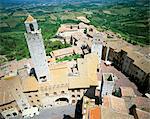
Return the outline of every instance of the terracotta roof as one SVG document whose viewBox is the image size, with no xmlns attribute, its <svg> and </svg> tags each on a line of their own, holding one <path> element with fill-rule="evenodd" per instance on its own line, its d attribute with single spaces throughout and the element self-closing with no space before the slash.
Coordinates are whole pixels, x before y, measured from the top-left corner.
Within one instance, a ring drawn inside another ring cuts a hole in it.
<svg viewBox="0 0 150 119">
<path fill-rule="evenodd" d="M 9 85 L 7 85 L 7 81 L 5 80 L 0 80 L 0 105 L 7 103 L 8 103 L 14 100 L 13 96 L 12 95 L 11 91 L 9 87 Z"/>
<path fill-rule="evenodd" d="M 12 77 L 12 80 L 8 80 L 2 79 L 0 81 L 0 105 L 8 103 L 15 100 L 13 92 L 14 93 L 15 93 L 14 90 L 17 86 L 18 90 L 21 90 L 20 85 L 20 80 L 18 76 L 14 77 Z"/>
<path fill-rule="evenodd" d="M 83 33 L 81 32 L 76 32 L 72 34 L 72 38 L 73 37 L 78 40 L 88 40 L 87 36 Z"/>
<path fill-rule="evenodd" d="M 91 108 L 89 111 L 89 118 L 92 119 L 101 119 L 101 111 L 99 107 L 93 107 L 95 108 Z"/>
<path fill-rule="evenodd" d="M 25 22 L 33 22 L 34 20 L 34 18 L 30 15 L 29 14 Z"/>
<path fill-rule="evenodd" d="M 138 97 L 132 99 L 132 103 L 135 104 L 136 104 L 137 108 L 142 109 L 146 111 L 149 111 L 150 113 L 150 99 L 149 98 L 141 97 L 138 96 Z"/>
<path fill-rule="evenodd" d="M 150 113 L 147 112 L 139 109 L 137 108 L 136 107 L 136 112 L 139 118 L 140 119 L 149 119 L 150 117 Z"/>
<path fill-rule="evenodd" d="M 82 51 L 79 47 L 75 46 L 74 47 L 70 47 L 61 49 L 55 50 L 50 53 L 51 55 L 57 57 L 65 55 L 70 54 L 70 55 L 74 53 L 73 52 L 81 54 L 82 52 Z"/>
<path fill-rule="evenodd" d="M 62 23 L 61 28 L 60 26 L 57 32 L 58 33 L 66 32 L 71 31 L 78 30 L 78 26 L 77 25 L 63 24 Z M 71 28 L 72 25 L 72 30 Z"/>
<path fill-rule="evenodd" d="M 150 60 L 147 58 L 146 58 L 144 53 L 141 53 L 141 49 L 143 48 L 138 48 L 137 46 L 133 46 L 133 45 L 126 42 L 122 40 L 107 40 L 106 42 L 105 40 L 105 45 L 108 47 L 110 47 L 116 51 L 116 52 L 120 52 L 122 50 L 126 52 L 127 52 L 127 56 L 132 59 L 134 60 L 134 64 L 141 69 L 147 73 L 149 73 L 150 71 L 149 67 L 150 65 Z"/>
<path fill-rule="evenodd" d="M 24 92 L 29 91 L 34 91 L 38 90 L 38 83 L 36 79 L 34 78 L 36 77 L 27 77 L 26 79 L 22 80 L 22 87 Z"/>
<path fill-rule="evenodd" d="M 112 109 L 102 106 L 101 107 L 101 115 L 102 115 L 100 119 L 134 119 L 134 117 L 133 116 L 128 114 L 129 113 L 124 113 L 118 112 Z"/>
<path fill-rule="evenodd" d="M 103 100 L 104 98 L 103 106 L 105 106 L 106 107 L 114 110 L 121 113 L 128 113 L 125 103 L 124 99 L 120 98 L 110 95 L 111 96 L 104 96 Z"/>
<path fill-rule="evenodd" d="M 133 89 L 130 87 L 120 87 L 121 89 L 122 96 L 130 96 L 135 97 L 136 96 Z"/>
<path fill-rule="evenodd" d="M 141 69 L 147 73 L 149 73 L 150 71 L 149 67 L 150 65 L 150 60 L 145 57 L 144 54 L 142 54 L 139 52 L 133 49 L 135 48 L 131 46 L 127 46 L 121 49 L 127 52 L 128 57 L 134 60 L 134 64 Z"/>
</svg>

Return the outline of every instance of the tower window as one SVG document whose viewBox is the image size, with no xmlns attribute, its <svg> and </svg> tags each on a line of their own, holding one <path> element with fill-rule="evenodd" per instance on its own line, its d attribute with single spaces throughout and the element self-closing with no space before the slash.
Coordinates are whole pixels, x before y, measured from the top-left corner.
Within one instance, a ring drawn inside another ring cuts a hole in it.
<svg viewBox="0 0 150 119">
<path fill-rule="evenodd" d="M 66 92 L 62 91 L 61 90 L 61 94 L 64 94 Z"/>
<path fill-rule="evenodd" d="M 34 31 L 34 27 L 33 24 L 29 24 L 30 30 L 33 31 Z"/>
<path fill-rule="evenodd" d="M 46 76 L 41 76 L 40 79 L 46 79 Z"/>
</svg>

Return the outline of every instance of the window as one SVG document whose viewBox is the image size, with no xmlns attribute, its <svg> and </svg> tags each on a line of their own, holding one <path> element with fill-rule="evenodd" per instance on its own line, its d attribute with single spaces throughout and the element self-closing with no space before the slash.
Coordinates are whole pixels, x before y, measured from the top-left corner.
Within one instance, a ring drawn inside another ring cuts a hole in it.
<svg viewBox="0 0 150 119">
<path fill-rule="evenodd" d="M 38 97 L 38 95 L 34 95 L 37 97 Z"/>
<path fill-rule="evenodd" d="M 40 102 L 38 99 L 37 102 Z"/>
<path fill-rule="evenodd" d="M 17 116 L 17 113 L 15 112 L 11 114 L 15 115 L 13 116 Z"/>
<path fill-rule="evenodd" d="M 49 96 L 49 94 L 47 93 L 44 94 L 47 96 Z"/>
<path fill-rule="evenodd" d="M 73 89 L 72 92 L 75 92 Z"/>
<path fill-rule="evenodd" d="M 5 116 L 9 117 L 12 115 L 8 114 Z"/>
<path fill-rule="evenodd" d="M 36 107 L 36 105 L 33 105 L 33 107 Z"/>
<path fill-rule="evenodd" d="M 42 82 L 46 82 L 46 76 L 41 76 L 40 79 L 42 79 Z"/>
<path fill-rule="evenodd" d="M 33 24 L 29 24 L 30 30 L 33 31 L 34 31 L 34 27 Z"/>
<path fill-rule="evenodd" d="M 33 103 L 33 101 L 30 102 Z"/>
<path fill-rule="evenodd" d="M 47 77 L 45 76 L 41 76 L 40 79 L 45 79 Z"/>
<path fill-rule="evenodd" d="M 56 91 L 55 93 L 54 91 L 54 95 L 57 95 Z"/>
<path fill-rule="evenodd" d="M 31 97 L 31 95 L 28 96 Z"/>
<path fill-rule="evenodd" d="M 80 97 L 80 95 L 77 95 L 77 97 Z"/>
<path fill-rule="evenodd" d="M 75 100 L 72 100 L 72 103 L 75 103 Z"/>
<path fill-rule="evenodd" d="M 78 89 L 77 92 L 80 92 L 80 89 Z"/>
<path fill-rule="evenodd" d="M 62 91 L 61 90 L 61 94 L 64 94 L 66 92 Z"/>
<path fill-rule="evenodd" d="M 72 97 L 75 97 L 75 95 L 72 95 Z"/>
</svg>

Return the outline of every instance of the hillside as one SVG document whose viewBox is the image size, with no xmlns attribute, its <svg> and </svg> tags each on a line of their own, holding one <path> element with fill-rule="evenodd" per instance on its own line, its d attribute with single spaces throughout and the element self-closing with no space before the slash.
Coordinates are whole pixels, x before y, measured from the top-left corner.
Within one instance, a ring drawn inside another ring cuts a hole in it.
<svg viewBox="0 0 150 119">
<path fill-rule="evenodd" d="M 78 16 L 84 16 L 88 18 L 94 26 L 101 30 L 111 30 L 120 33 L 124 39 L 133 44 L 148 45 L 150 44 L 150 39 L 148 30 L 149 30 L 148 20 L 148 16 L 150 12 L 149 10 L 147 1 L 145 2 L 139 0 L 135 5 L 134 1 L 127 4 L 104 4 L 106 5 L 97 4 L 96 0 L 90 4 L 84 3 L 80 4 L 52 5 L 47 5 L 23 4 L 2 8 L 1 7 L 0 26 L 0 38 L 1 36 L 0 43 L 0 55 L 4 55 L 9 60 L 17 59 L 18 60 L 29 56 L 27 45 L 24 36 L 25 29 L 24 26 L 24 20 L 26 19 L 28 12 L 32 15 L 38 20 L 39 26 L 42 30 L 44 40 L 47 54 L 52 50 L 49 39 L 53 37 L 59 28 L 60 24 L 67 23 L 77 23 L 81 22 L 75 19 Z M 60 43 L 57 44 L 60 45 Z M 108 0 L 104 1 L 105 2 Z M 63 47 L 65 46 L 60 46 Z"/>
</svg>

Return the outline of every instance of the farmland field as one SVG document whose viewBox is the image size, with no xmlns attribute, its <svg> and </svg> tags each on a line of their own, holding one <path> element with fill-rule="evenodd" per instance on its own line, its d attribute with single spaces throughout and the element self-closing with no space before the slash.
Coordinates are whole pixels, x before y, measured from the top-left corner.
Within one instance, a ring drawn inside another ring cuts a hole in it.
<svg viewBox="0 0 150 119">
<path fill-rule="evenodd" d="M 76 24 L 81 22 L 75 18 L 79 16 L 84 16 L 89 19 L 91 24 L 98 28 L 105 30 L 111 30 L 114 32 L 120 33 L 123 38 L 127 41 L 133 44 L 137 44 L 145 46 L 150 44 L 149 25 L 148 17 L 150 13 L 148 6 L 148 3 L 136 4 L 111 4 L 107 5 L 91 4 L 87 4 L 85 3 L 83 4 L 49 5 L 42 6 L 38 5 L 30 5 L 10 6 L 9 8 L 5 8 L 5 6 L 0 10 L 1 14 L 0 19 L 0 55 L 5 56 L 9 60 L 17 59 L 18 60 L 24 58 L 29 57 L 29 53 L 25 39 L 24 34 L 25 31 L 24 22 L 26 18 L 29 13 L 35 17 L 38 21 L 39 26 L 42 30 L 43 38 L 45 43 L 47 55 L 52 49 L 47 44 L 50 38 L 54 36 L 61 24 L 66 23 L 72 23 Z"/>
</svg>

